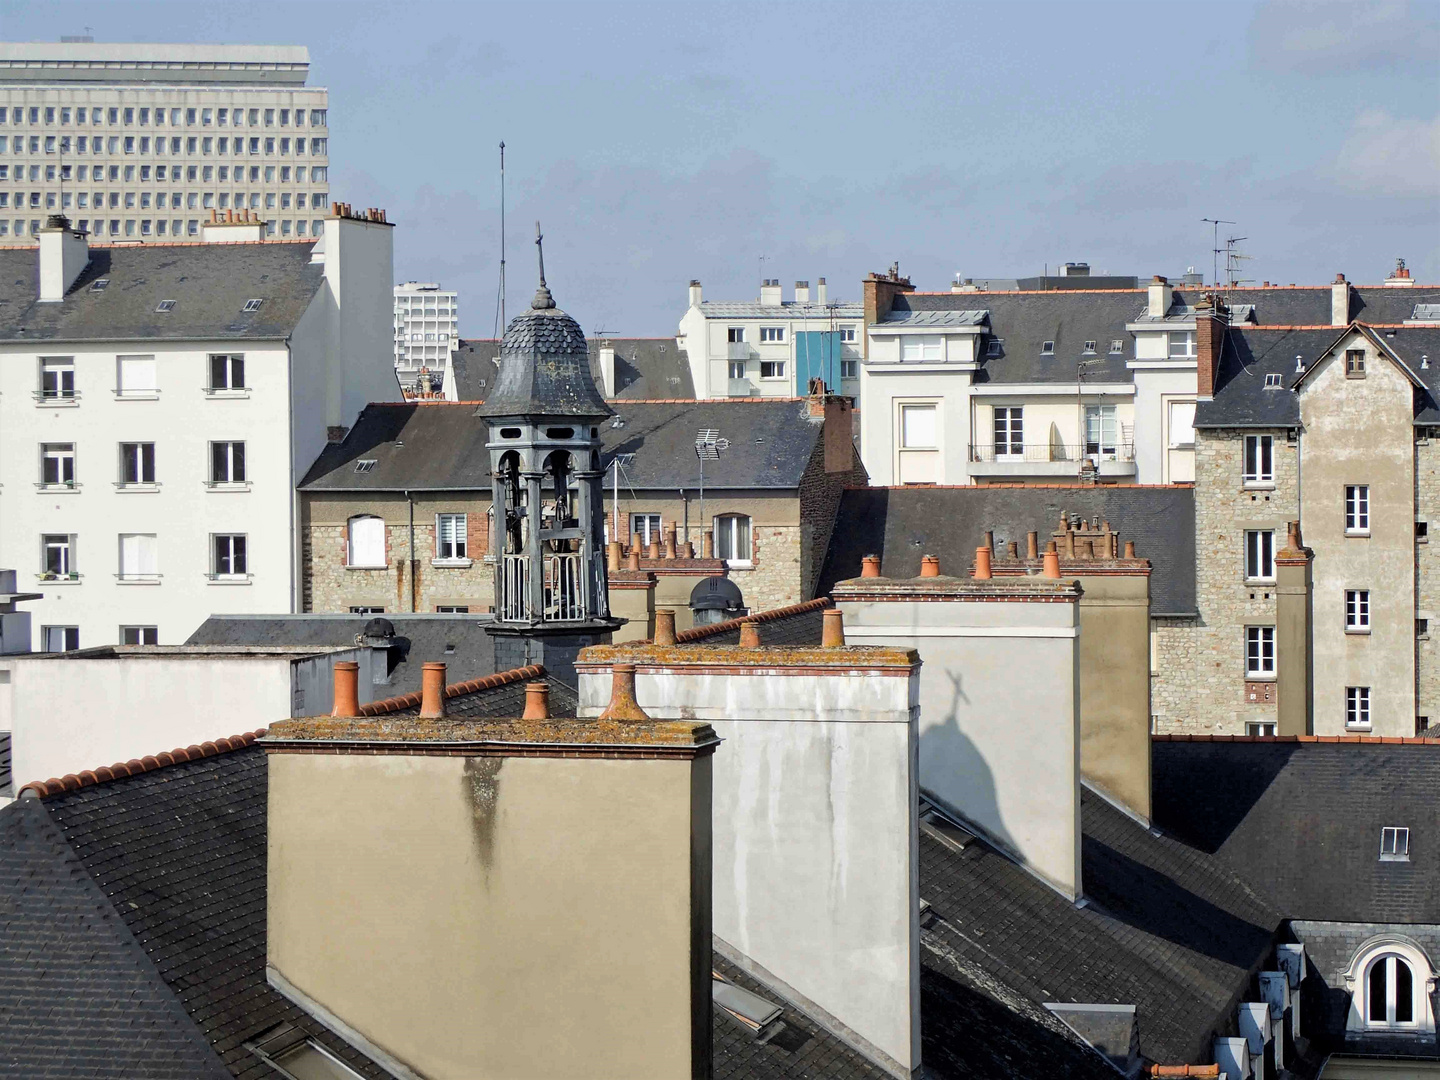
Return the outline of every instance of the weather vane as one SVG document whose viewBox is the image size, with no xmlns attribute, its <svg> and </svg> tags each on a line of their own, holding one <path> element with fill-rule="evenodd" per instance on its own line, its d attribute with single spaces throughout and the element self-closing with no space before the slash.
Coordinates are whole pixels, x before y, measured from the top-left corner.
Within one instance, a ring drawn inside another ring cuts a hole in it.
<svg viewBox="0 0 1440 1080">
<path fill-rule="evenodd" d="M 536 226 L 536 238 L 537 252 L 539 264 L 539 273 L 540 283 L 542 286 L 546 285 L 543 261 L 543 236 L 541 229 L 540 223 L 537 219 Z"/>
</svg>

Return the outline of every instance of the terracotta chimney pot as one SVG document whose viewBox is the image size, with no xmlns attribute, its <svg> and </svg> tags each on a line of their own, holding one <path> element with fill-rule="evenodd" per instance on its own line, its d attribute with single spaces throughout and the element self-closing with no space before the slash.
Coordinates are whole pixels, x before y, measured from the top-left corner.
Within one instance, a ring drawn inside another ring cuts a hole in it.
<svg viewBox="0 0 1440 1080">
<path fill-rule="evenodd" d="M 861 578 L 877 578 L 881 576 L 881 561 L 879 555 L 867 555 L 862 558 L 862 567 Z"/>
<path fill-rule="evenodd" d="M 1061 577 L 1059 556 L 1055 542 L 1051 541 L 1047 545 L 1043 560 L 1042 577 L 1057 579 Z"/>
<path fill-rule="evenodd" d="M 550 689 L 548 683 L 542 682 L 527 683 L 525 689 L 526 694 L 523 720 L 543 720 L 549 718 L 548 706 Z"/>
<path fill-rule="evenodd" d="M 622 553 L 622 544 L 618 541 L 613 541 L 606 544 L 607 560 L 607 572 L 614 572 L 620 569 Z"/>
<path fill-rule="evenodd" d="M 1038 532 L 1033 530 L 1027 533 L 1027 559 L 1033 560 L 1039 558 L 1038 543 Z"/>
<path fill-rule="evenodd" d="M 664 557 L 669 560 L 675 559 L 677 554 L 677 547 L 676 526 L 673 522 L 665 529 L 664 540 Z"/>
<path fill-rule="evenodd" d="M 983 545 L 977 548 L 976 553 L 974 576 L 975 580 L 988 580 L 992 578 L 991 565 L 991 547 Z"/>
<path fill-rule="evenodd" d="M 1007 546 L 1006 557 L 1010 560 L 1019 560 L 1018 541 L 1010 541 Z"/>
<path fill-rule="evenodd" d="M 940 564 L 937 556 L 930 555 L 926 555 L 922 557 L 919 576 L 923 578 L 940 576 Z M 988 547 L 987 550 L 987 559 L 988 562 Z"/>
<path fill-rule="evenodd" d="M 612 697 L 609 704 L 597 719 L 626 722 L 649 722 L 650 718 L 639 705 L 635 693 L 635 664 L 615 664 L 612 668 Z"/>
<path fill-rule="evenodd" d="M 994 549 L 994 536 L 993 531 L 986 530 L 984 534 L 984 545 L 993 551 Z"/>
<path fill-rule="evenodd" d="M 655 613 L 655 629 L 653 644 L 657 646 L 672 646 L 676 644 L 675 610 L 671 608 L 656 608 Z"/>
<path fill-rule="evenodd" d="M 433 719 L 442 718 L 445 714 L 446 673 L 447 665 L 442 662 L 425 662 L 422 668 L 422 696 L 420 718 L 425 719 Z"/>
<path fill-rule="evenodd" d="M 746 619 L 741 623 L 739 646 L 743 648 L 755 648 L 761 645 L 761 637 L 758 624 L 750 619 Z"/>
<path fill-rule="evenodd" d="M 338 661 L 334 665 L 333 674 L 334 686 L 332 715 L 339 717 L 352 717 L 359 714 L 358 691 L 358 662 Z"/>
<path fill-rule="evenodd" d="M 704 529 L 702 536 L 702 548 L 703 558 L 708 559 L 714 559 L 714 536 L 713 529 Z"/>
<path fill-rule="evenodd" d="M 627 557 L 626 569 L 633 572 L 638 572 L 641 568 L 640 563 L 641 555 L 640 546 L 638 542 L 631 548 Z"/>
<path fill-rule="evenodd" d="M 658 537 L 652 539 L 648 546 L 647 557 L 653 560 L 657 560 L 661 558 L 661 543 Z"/>
<path fill-rule="evenodd" d="M 1124 557 L 1127 559 L 1136 559 L 1135 543 L 1132 539 L 1125 542 L 1124 549 Z"/>
<path fill-rule="evenodd" d="M 688 540 L 680 546 L 680 556 L 687 559 L 695 559 L 694 543 Z"/>
<path fill-rule="evenodd" d="M 846 646 L 843 621 L 843 614 L 839 608 L 826 608 L 822 614 L 822 648 L 836 648 Z"/>
</svg>

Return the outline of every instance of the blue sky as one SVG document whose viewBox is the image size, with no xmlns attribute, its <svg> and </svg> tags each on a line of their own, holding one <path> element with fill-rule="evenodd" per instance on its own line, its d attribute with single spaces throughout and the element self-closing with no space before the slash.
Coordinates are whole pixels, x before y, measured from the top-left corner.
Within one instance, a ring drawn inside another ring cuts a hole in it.
<svg viewBox="0 0 1440 1080">
<path fill-rule="evenodd" d="M 753 298 L 760 277 L 828 279 L 832 298 L 858 298 L 860 277 L 897 261 L 921 289 L 944 289 L 952 277 L 1031 275 L 1065 260 L 1088 260 L 1097 273 L 1172 274 L 1211 267 L 1209 217 L 1236 219 L 1251 278 L 1285 282 L 1380 281 L 1401 256 L 1425 282 L 1440 280 L 1440 5 L 1432 2 L 943 4 L 673 3 L 47 3 L 0 1 L 0 34 L 7 40 L 51 40 L 90 29 L 97 39 L 307 44 L 313 84 L 330 88 L 331 196 L 388 210 L 396 228 L 396 273 L 461 289 L 462 334 L 488 337 L 494 326 L 499 253 L 497 143 L 507 142 L 511 313 L 534 289 L 533 220 L 545 223 L 548 277 L 558 301 L 588 329 L 627 335 L 670 335 L 683 311 L 688 279 L 701 278 L 707 298 Z"/>
</svg>

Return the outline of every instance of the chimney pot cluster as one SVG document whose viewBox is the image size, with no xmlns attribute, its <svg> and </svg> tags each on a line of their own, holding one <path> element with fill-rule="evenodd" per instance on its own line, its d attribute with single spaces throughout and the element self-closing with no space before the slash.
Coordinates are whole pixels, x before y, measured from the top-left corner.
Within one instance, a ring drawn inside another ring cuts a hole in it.
<svg viewBox="0 0 1440 1080">
<path fill-rule="evenodd" d="M 341 218 L 382 223 L 388 223 L 385 209 L 369 208 L 359 212 L 354 211 L 352 205 L 346 202 L 332 201 L 331 216 Z"/>
</svg>

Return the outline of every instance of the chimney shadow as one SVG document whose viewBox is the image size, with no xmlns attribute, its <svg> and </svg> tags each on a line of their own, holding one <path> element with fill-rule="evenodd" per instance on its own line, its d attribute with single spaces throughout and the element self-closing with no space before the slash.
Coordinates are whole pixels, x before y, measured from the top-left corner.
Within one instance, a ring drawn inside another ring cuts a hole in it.
<svg viewBox="0 0 1440 1080">
<path fill-rule="evenodd" d="M 1285 769 L 1290 757 L 1301 749 L 1298 743 L 1244 744 L 1169 743 L 1159 742 L 1152 747 L 1152 817 L 1158 827 L 1208 854 L 1216 854 Z"/>
</svg>

